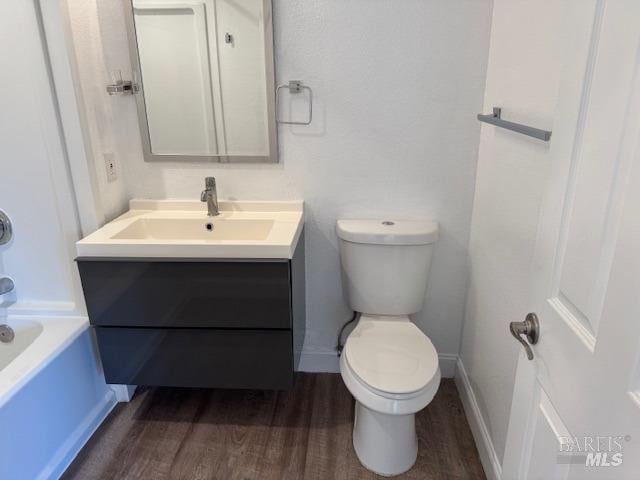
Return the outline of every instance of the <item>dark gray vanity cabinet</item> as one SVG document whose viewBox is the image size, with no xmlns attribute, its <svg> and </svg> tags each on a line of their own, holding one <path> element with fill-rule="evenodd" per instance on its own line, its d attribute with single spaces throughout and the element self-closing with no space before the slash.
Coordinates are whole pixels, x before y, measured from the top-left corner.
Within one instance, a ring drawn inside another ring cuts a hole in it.
<svg viewBox="0 0 640 480">
<path fill-rule="evenodd" d="M 118 384 L 188 387 L 227 388 L 283 389 L 292 388 L 301 352 L 305 326 L 305 292 L 304 239 L 301 235 L 292 260 L 163 259 L 93 258 L 79 257 L 77 261 L 90 321 L 95 332 L 107 383 Z"/>
</svg>

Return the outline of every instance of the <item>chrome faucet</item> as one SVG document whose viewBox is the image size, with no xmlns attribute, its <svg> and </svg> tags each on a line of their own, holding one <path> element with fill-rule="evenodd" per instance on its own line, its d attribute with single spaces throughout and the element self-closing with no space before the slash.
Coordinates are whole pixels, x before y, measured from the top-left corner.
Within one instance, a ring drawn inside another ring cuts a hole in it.
<svg viewBox="0 0 640 480">
<path fill-rule="evenodd" d="M 208 212 L 208 216 L 215 216 L 219 215 L 219 211 L 215 177 L 205 177 L 205 190 L 202 191 L 201 196 L 201 202 L 207 202 Z"/>
</svg>

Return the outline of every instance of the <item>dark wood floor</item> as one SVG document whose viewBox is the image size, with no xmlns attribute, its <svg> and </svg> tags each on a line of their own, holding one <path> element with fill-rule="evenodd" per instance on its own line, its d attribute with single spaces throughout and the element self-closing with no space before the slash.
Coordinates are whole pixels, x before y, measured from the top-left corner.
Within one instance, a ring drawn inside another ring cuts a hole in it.
<svg viewBox="0 0 640 480">
<path fill-rule="evenodd" d="M 300 374 L 295 388 L 288 392 L 170 389 L 162 388 L 139 391 L 130 404 L 118 404 L 63 476 L 64 480 L 148 479 L 159 480 L 168 479 L 203 480 L 208 479 L 267 480 L 296 479 L 380 479 L 360 465 L 352 446 L 353 399 L 337 374 Z M 432 403 L 416 416 L 419 439 L 419 457 L 413 469 L 398 478 L 464 480 L 485 478 L 455 385 L 451 380 L 444 380 Z"/>
</svg>

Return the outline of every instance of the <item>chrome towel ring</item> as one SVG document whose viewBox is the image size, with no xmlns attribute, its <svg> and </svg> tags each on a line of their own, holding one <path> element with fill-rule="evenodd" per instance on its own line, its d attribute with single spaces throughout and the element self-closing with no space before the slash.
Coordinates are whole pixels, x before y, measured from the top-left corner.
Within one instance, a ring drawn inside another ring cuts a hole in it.
<svg viewBox="0 0 640 480">
<path fill-rule="evenodd" d="M 278 85 L 276 89 L 276 111 L 278 110 L 279 104 L 280 91 L 285 88 L 288 88 L 290 94 L 298 94 L 305 90 L 309 91 L 309 111 L 307 121 L 287 121 L 280 119 L 278 114 L 276 112 L 276 120 L 278 124 L 299 125 L 308 125 L 312 122 L 313 112 L 313 94 L 312 89 L 308 86 L 304 85 L 302 81 L 292 80 L 285 84 Z"/>
</svg>

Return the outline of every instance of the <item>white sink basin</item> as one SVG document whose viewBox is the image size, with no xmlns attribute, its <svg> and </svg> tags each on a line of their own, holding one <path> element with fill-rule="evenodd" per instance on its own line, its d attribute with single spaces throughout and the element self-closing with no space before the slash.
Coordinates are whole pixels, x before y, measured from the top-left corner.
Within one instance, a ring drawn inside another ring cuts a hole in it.
<svg viewBox="0 0 640 480">
<path fill-rule="evenodd" d="M 96 257 L 155 258 L 292 258 L 303 226 L 303 204 L 299 201 L 277 202 L 220 202 L 220 215 L 210 218 L 206 213 L 206 205 L 192 201 L 171 201 L 131 200 L 129 211 L 80 241 L 76 245 L 78 256 L 84 258 Z"/>
<path fill-rule="evenodd" d="M 131 240 L 200 240 L 204 241 L 227 240 L 253 240 L 257 241 L 266 239 L 274 224 L 274 220 L 262 219 L 231 219 L 218 216 L 204 219 L 168 218 L 139 218 L 119 232 L 111 236 L 112 239 Z"/>
</svg>

